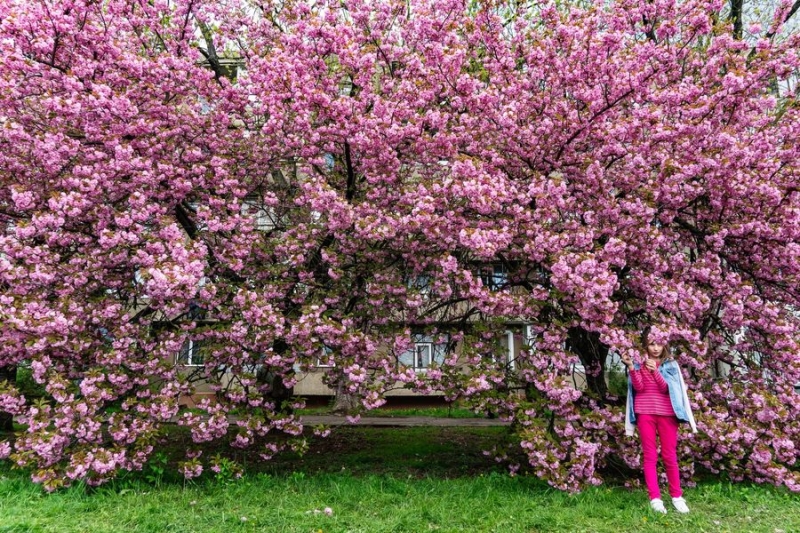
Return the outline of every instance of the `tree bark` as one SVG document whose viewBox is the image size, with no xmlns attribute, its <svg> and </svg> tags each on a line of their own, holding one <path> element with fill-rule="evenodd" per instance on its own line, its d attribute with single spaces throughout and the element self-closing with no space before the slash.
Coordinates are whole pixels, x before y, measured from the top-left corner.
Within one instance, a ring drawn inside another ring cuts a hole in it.
<svg viewBox="0 0 800 533">
<path fill-rule="evenodd" d="M 284 376 L 282 373 L 273 371 L 270 367 L 265 366 L 261 366 L 256 373 L 256 381 L 259 386 L 266 386 L 268 390 L 265 394 L 265 397 L 274 402 L 278 411 L 283 412 L 291 412 L 288 400 L 294 395 L 293 388 L 286 387 L 284 383 Z M 281 355 L 285 353 L 288 347 L 283 340 L 278 340 L 273 343 L 273 350 L 277 353 Z"/>
<path fill-rule="evenodd" d="M 579 357 L 585 369 L 587 390 L 594 396 L 601 400 L 605 398 L 608 391 L 605 379 L 605 366 L 609 350 L 607 346 L 600 342 L 599 334 L 587 331 L 581 328 L 571 328 L 568 333 L 568 348 Z"/>
<path fill-rule="evenodd" d="M 8 365 L 10 366 L 0 367 L 0 382 L 5 381 L 9 382 L 11 384 L 16 384 L 17 365 Z M 9 413 L 0 411 L 0 431 L 13 431 L 13 416 Z"/>
<path fill-rule="evenodd" d="M 730 18 L 733 24 L 733 35 L 736 40 L 741 40 L 743 36 L 743 0 L 730 0 Z"/>
<path fill-rule="evenodd" d="M 345 383 L 343 379 L 339 379 L 336 386 L 336 392 L 332 411 L 337 414 L 347 415 L 354 413 L 357 409 L 359 404 L 356 396 L 347 392 L 345 387 Z"/>
</svg>

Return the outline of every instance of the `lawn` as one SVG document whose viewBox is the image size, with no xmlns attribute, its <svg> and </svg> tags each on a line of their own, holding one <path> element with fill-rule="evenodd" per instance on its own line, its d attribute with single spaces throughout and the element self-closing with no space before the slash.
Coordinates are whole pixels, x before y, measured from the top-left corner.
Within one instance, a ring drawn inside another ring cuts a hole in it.
<svg viewBox="0 0 800 533">
<path fill-rule="evenodd" d="M 387 407 L 375 409 L 366 412 L 361 416 L 372 417 L 385 417 L 389 418 L 402 417 L 425 417 L 448 418 L 486 418 L 486 413 L 477 413 L 465 407 L 458 405 L 432 406 L 424 405 L 416 407 L 411 406 L 399 407 Z M 311 407 L 298 410 L 298 413 L 302 415 L 329 415 L 334 413 L 331 407 Z"/>
<path fill-rule="evenodd" d="M 746 531 L 774 533 L 800 531 L 800 497 L 773 488 L 708 481 L 686 491 L 692 514 L 656 516 L 648 511 L 645 491 L 612 486 L 594 488 L 577 495 L 563 494 L 528 476 L 511 477 L 482 450 L 497 442 L 510 442 L 506 428 L 389 428 L 345 427 L 336 430 L 330 440 L 314 443 L 303 458 L 287 456 L 265 464 L 249 463 L 245 476 L 237 481 L 209 479 L 187 484 L 167 478 L 145 481 L 142 473 L 92 491 L 78 486 L 47 496 L 23 474 L 0 465 L 0 532 L 213 532 L 217 531 L 334 532 L 421 532 L 425 531 L 570 532 L 685 531 L 700 532 Z"/>
</svg>

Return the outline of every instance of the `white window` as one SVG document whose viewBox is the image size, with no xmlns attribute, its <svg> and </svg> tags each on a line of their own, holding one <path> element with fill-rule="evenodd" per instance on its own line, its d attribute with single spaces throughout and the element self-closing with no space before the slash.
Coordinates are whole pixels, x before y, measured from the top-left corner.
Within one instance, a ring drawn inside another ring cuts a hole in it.
<svg viewBox="0 0 800 533">
<path fill-rule="evenodd" d="M 484 287 L 494 291 L 500 290 L 506 287 L 508 283 L 508 272 L 504 265 L 498 263 L 489 265 L 481 266 L 479 270 L 479 276 Z"/>
<path fill-rule="evenodd" d="M 521 350 L 523 339 L 520 333 L 508 329 L 500 339 L 501 353 L 496 357 L 496 361 L 508 370 L 513 370 L 515 367 L 517 354 L 519 350 Z"/>
<path fill-rule="evenodd" d="M 16 224 L 12 221 L 7 221 L 4 233 L 10 237 L 16 237 L 15 232 L 16 228 Z M 0 251 L 0 259 L 7 259 L 7 255 Z"/>
<path fill-rule="evenodd" d="M 424 369 L 430 367 L 433 351 L 433 343 L 415 343 L 415 351 L 414 356 L 415 358 L 413 364 L 416 369 Z"/>
<path fill-rule="evenodd" d="M 339 88 L 339 95 L 347 97 L 352 95 L 353 87 L 352 80 L 349 78 L 345 78 L 340 81 Z"/>
<path fill-rule="evenodd" d="M 323 346 L 321 354 L 317 359 L 316 363 L 316 367 L 323 367 L 321 368 L 334 367 L 335 363 L 333 349 L 327 346 Z"/>
<path fill-rule="evenodd" d="M 535 348 L 535 333 L 533 325 L 529 324 L 526 324 L 523 329 L 524 336 L 523 340 L 524 344 L 528 346 L 532 352 Z"/>
<path fill-rule="evenodd" d="M 252 218 L 255 222 L 255 228 L 260 231 L 268 231 L 274 229 L 276 225 L 273 211 L 269 206 L 265 206 L 259 197 L 249 196 L 244 199 L 241 209 L 242 215 Z"/>
<path fill-rule="evenodd" d="M 424 371 L 434 363 L 438 365 L 443 364 L 446 356 L 447 346 L 447 342 L 434 342 L 433 338 L 419 335 L 415 335 L 415 341 L 412 347 L 399 355 L 398 360 L 400 365 L 413 368 L 416 371 Z"/>
<path fill-rule="evenodd" d="M 406 278 L 406 286 L 410 289 L 417 291 L 422 295 L 427 296 L 430 294 L 431 284 L 431 277 L 425 274 L 420 275 L 411 275 Z"/>
<path fill-rule="evenodd" d="M 177 358 L 177 364 L 184 366 L 199 366 L 203 365 L 204 361 L 202 346 L 202 342 L 190 340 L 186 340 L 181 348 Z"/>
</svg>

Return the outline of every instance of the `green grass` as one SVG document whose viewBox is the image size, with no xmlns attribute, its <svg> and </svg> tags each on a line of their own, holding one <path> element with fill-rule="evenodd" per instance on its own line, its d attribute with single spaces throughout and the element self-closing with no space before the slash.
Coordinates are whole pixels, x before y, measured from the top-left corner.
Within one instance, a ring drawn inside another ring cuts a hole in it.
<svg viewBox="0 0 800 533">
<path fill-rule="evenodd" d="M 506 467 L 491 460 L 482 452 L 498 445 L 514 445 L 510 448 L 519 454 L 517 459 L 522 460 L 521 449 L 507 427 L 465 428 L 457 427 L 420 427 L 398 428 L 345 426 L 335 429 L 331 438 L 314 440 L 307 453 L 299 457 L 291 453 L 279 455 L 272 461 L 258 465 L 266 473 L 277 475 L 287 475 L 297 471 L 313 474 L 348 472 L 357 476 L 377 474 L 405 477 L 430 477 L 449 478 L 507 472 Z"/>
<path fill-rule="evenodd" d="M 385 407 L 363 412 L 361 416 L 368 417 L 425 417 L 448 418 L 485 418 L 486 414 L 476 413 L 469 409 L 463 407 L 455 406 L 450 407 L 446 406 L 426 406 L 424 407 L 415 407 L 393 408 Z M 332 414 L 332 408 L 328 407 L 314 407 L 298 410 L 298 414 L 305 415 L 327 415 Z"/>
<path fill-rule="evenodd" d="M 663 517 L 648 512 L 646 492 L 609 486 L 594 488 L 573 496 L 553 490 L 531 476 L 509 477 L 494 461 L 480 453 L 489 444 L 510 439 L 502 428 L 390 428 L 348 427 L 336 431 L 331 440 L 315 443 L 301 460 L 288 455 L 267 464 L 251 464 L 245 477 L 237 482 L 162 483 L 156 486 L 134 477 L 93 490 L 79 486 L 48 495 L 23 474 L 0 464 L 0 532 L 272 532 L 414 532 L 435 531 L 458 532 L 704 532 L 747 531 L 771 533 L 800 531 L 800 497 L 772 488 L 709 481 L 685 492 L 693 513 L 684 517 L 673 512 Z M 330 517 L 321 512 L 328 506 L 334 511 Z"/>
</svg>

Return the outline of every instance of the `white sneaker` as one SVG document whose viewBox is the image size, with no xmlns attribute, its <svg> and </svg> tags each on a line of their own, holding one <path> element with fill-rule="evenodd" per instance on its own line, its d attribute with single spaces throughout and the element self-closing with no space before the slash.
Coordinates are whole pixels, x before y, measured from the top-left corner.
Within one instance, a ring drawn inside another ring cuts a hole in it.
<svg viewBox="0 0 800 533">
<path fill-rule="evenodd" d="M 653 511 L 664 514 L 668 513 L 662 500 L 657 498 L 650 500 L 650 505 Z"/>
<path fill-rule="evenodd" d="M 672 502 L 677 512 L 685 514 L 690 512 L 690 511 L 683 497 L 676 498 L 672 498 Z"/>
</svg>

